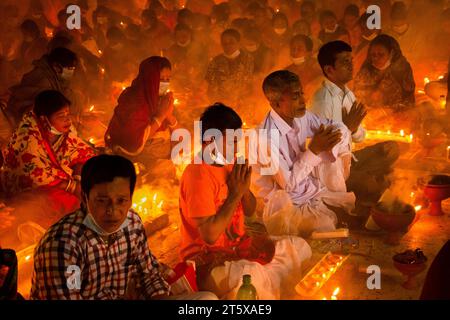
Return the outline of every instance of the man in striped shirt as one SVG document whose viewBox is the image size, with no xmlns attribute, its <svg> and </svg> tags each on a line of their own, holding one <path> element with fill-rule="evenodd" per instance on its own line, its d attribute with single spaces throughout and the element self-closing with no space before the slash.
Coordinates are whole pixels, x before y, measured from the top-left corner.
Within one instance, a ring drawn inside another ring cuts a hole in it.
<svg viewBox="0 0 450 320">
<path fill-rule="evenodd" d="M 134 211 L 130 210 L 136 179 L 135 169 L 130 161 L 119 156 L 101 155 L 88 160 L 83 168 L 81 180 L 83 200 L 81 209 L 64 217 L 47 231 L 36 248 L 34 256 L 34 271 L 32 279 L 31 299 L 56 300 L 75 299 L 158 299 L 169 298 L 170 287 L 163 277 L 161 266 L 149 250 L 143 224 L 140 218 Z M 201 299 L 216 298 L 207 293 L 199 293 L 195 296 L 184 296 L 185 299 Z"/>
</svg>

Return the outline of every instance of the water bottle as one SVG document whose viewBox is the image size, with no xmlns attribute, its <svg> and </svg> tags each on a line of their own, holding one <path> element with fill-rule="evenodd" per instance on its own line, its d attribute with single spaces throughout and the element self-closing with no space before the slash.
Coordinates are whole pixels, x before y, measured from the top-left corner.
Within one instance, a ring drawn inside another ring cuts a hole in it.
<svg viewBox="0 0 450 320">
<path fill-rule="evenodd" d="M 243 275 L 243 282 L 241 286 L 238 291 L 236 298 L 238 300 L 258 300 L 256 289 L 252 284 L 251 281 L 251 275 L 245 274 L 247 275 Z"/>
</svg>

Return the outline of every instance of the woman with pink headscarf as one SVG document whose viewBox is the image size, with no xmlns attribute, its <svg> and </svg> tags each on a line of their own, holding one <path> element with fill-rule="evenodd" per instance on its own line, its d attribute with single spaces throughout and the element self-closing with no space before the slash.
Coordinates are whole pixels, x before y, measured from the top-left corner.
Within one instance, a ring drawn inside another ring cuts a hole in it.
<svg viewBox="0 0 450 320">
<path fill-rule="evenodd" d="M 129 156 L 136 156 L 142 153 L 147 142 L 151 144 L 151 140 L 157 132 L 163 131 L 168 128 L 172 130 L 177 126 L 177 119 L 173 116 L 174 104 L 173 94 L 168 91 L 171 72 L 171 65 L 168 59 L 157 56 L 153 56 L 143 61 L 140 66 L 139 74 L 132 83 L 120 96 L 112 118 L 105 136 L 106 145 L 112 149 L 114 153 L 119 153 Z"/>
</svg>

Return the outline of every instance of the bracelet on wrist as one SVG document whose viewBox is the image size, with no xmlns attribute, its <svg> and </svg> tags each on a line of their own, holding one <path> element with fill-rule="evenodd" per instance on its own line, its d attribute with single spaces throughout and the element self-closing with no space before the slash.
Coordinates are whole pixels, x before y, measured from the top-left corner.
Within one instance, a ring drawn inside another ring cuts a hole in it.
<svg viewBox="0 0 450 320">
<path fill-rule="evenodd" d="M 66 192 L 71 192 L 69 191 L 71 188 L 72 184 L 72 180 L 69 180 L 65 189 Z"/>
</svg>

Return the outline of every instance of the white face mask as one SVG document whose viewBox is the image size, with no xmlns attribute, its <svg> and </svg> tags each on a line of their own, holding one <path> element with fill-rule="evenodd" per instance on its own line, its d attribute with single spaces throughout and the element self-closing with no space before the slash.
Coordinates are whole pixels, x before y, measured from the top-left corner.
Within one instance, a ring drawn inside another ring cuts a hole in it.
<svg viewBox="0 0 450 320">
<path fill-rule="evenodd" d="M 62 70 L 61 77 L 62 79 L 67 80 L 71 80 L 74 74 L 75 70 L 73 69 L 63 68 Z"/>
<path fill-rule="evenodd" d="M 210 157 L 211 155 L 211 159 L 213 159 L 215 163 L 223 166 L 226 165 L 232 164 L 235 162 L 233 161 L 229 162 L 223 155 L 223 154 L 219 152 L 219 148 L 215 140 L 213 142 L 215 150 L 215 155 L 211 152 Z"/>
<path fill-rule="evenodd" d="M 84 224 L 99 235 L 99 236 L 106 237 L 111 235 L 126 227 L 129 223 L 129 221 L 127 217 L 122 224 L 114 231 L 112 232 L 108 232 L 101 227 L 95 220 L 88 207 L 87 203 L 86 201 L 87 213 L 87 214 L 83 222 Z"/>
<path fill-rule="evenodd" d="M 227 57 L 229 59 L 233 59 L 237 58 L 240 54 L 240 50 L 236 50 L 233 54 L 229 55 L 228 55 L 224 53 L 225 57 Z"/>
<path fill-rule="evenodd" d="M 50 132 L 54 135 L 55 135 L 59 136 L 64 134 L 65 133 L 61 132 L 54 127 L 53 126 L 49 120 L 50 119 L 46 118 L 48 123 L 50 127 Z"/>
<path fill-rule="evenodd" d="M 246 46 L 246 50 L 249 52 L 254 52 L 258 50 L 258 45 L 256 44 L 251 46 Z"/>
<path fill-rule="evenodd" d="M 325 33 L 332 33 L 336 32 L 337 28 L 338 28 L 338 24 L 335 24 L 334 28 L 330 29 L 325 28 Z"/>
<path fill-rule="evenodd" d="M 306 58 L 304 55 L 303 57 L 301 57 L 295 58 L 291 57 L 292 60 L 295 65 L 299 65 L 305 62 Z"/>
<path fill-rule="evenodd" d="M 402 24 L 404 25 L 394 26 L 393 25 L 392 30 L 397 33 L 400 34 L 401 34 L 407 31 L 409 27 L 409 24 Z"/>
<path fill-rule="evenodd" d="M 377 37 L 377 33 L 373 33 L 369 36 L 364 36 L 364 35 L 362 36 L 365 40 L 370 41 L 371 41 Z"/>
<path fill-rule="evenodd" d="M 178 46 L 183 47 L 187 47 L 191 42 L 190 38 L 189 40 L 184 43 L 177 42 Z"/>
<path fill-rule="evenodd" d="M 379 68 L 375 66 L 374 67 L 379 70 L 382 71 L 388 68 L 391 64 L 391 57 L 382 68 Z"/>
<path fill-rule="evenodd" d="M 274 28 L 275 33 L 279 35 L 281 35 L 285 33 L 287 29 L 285 28 Z"/>
<path fill-rule="evenodd" d="M 170 82 L 162 81 L 160 81 L 159 90 L 159 96 L 164 96 L 162 95 L 166 94 L 169 89 L 170 85 Z"/>
</svg>

